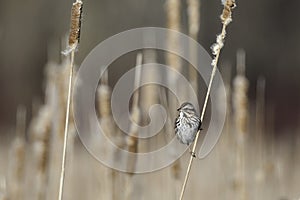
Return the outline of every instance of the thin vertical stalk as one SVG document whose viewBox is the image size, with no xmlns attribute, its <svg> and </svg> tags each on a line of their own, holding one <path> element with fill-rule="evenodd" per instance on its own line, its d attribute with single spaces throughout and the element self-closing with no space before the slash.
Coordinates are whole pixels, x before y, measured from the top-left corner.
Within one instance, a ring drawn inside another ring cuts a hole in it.
<svg viewBox="0 0 300 200">
<path fill-rule="evenodd" d="M 181 18 L 182 0 L 166 0 L 167 27 L 172 30 L 180 31 L 181 27 Z M 179 160 L 173 164 L 171 168 L 172 180 L 174 184 L 173 190 L 171 194 L 174 194 L 174 197 L 178 196 L 180 189 L 180 178 L 179 180 L 180 174 L 181 164 Z M 172 53 L 168 52 L 166 55 L 166 64 L 178 72 L 182 74 L 182 65 L 180 57 Z M 169 31 L 167 37 L 167 44 L 170 49 L 175 49 L 179 50 L 180 48 L 179 39 L 177 34 L 173 32 Z M 168 99 L 167 97 L 168 102 L 169 114 L 172 119 L 174 118 L 176 114 L 175 109 L 173 109 L 177 107 L 177 102 L 172 93 L 169 90 L 167 93 Z M 172 74 L 168 74 L 167 80 L 169 85 L 171 85 L 177 89 L 175 90 L 181 91 L 185 96 L 189 96 L 184 88 L 179 88 L 183 85 L 177 85 L 177 77 Z"/>
<path fill-rule="evenodd" d="M 127 147 L 128 151 L 134 153 L 138 153 L 138 132 L 139 130 L 137 125 L 135 124 L 139 124 L 141 120 L 141 114 L 139 106 L 139 101 L 140 91 L 141 90 L 137 89 L 134 94 L 133 96 L 132 107 L 131 111 L 132 123 L 130 126 L 130 133 L 128 137 L 127 138 Z M 130 156 L 130 154 L 127 158 L 127 169 L 129 172 L 127 178 L 127 186 L 125 192 L 125 198 L 123 199 L 133 199 L 134 189 L 134 183 L 133 178 L 136 166 L 136 156 Z M 143 53 L 138 53 L 137 56 L 136 60 L 135 77 L 135 84 L 134 82 L 135 88 L 138 88 L 139 88 L 141 76 L 142 54 Z"/>
<path fill-rule="evenodd" d="M 63 151 L 61 169 L 60 182 L 59 191 L 59 195 L 58 199 L 61 200 L 62 200 L 64 184 L 65 176 L 66 158 L 67 145 L 68 133 L 69 124 L 70 106 L 71 102 L 72 86 L 73 78 L 74 60 L 75 50 L 72 50 L 71 55 L 70 67 L 69 76 L 68 90 L 67 105 L 66 111 L 65 126 L 64 134 Z"/>
<path fill-rule="evenodd" d="M 72 90 L 74 63 L 75 51 L 79 42 L 80 37 L 81 23 L 81 18 L 83 2 L 80 0 L 76 0 L 76 2 L 72 4 L 71 15 L 70 27 L 69 40 L 69 45 L 66 51 L 62 52 L 65 54 L 71 54 L 70 62 L 68 90 L 67 99 L 67 103 L 65 121 L 64 137 L 63 146 L 63 151 L 61 167 L 60 183 L 59 188 L 59 195 L 57 199 L 62 200 L 63 194 L 65 175 L 66 157 L 68 133 L 69 123 L 70 109 Z"/>
<path fill-rule="evenodd" d="M 130 152 L 137 153 L 138 151 L 138 128 L 137 124 L 141 121 L 140 117 L 141 117 L 139 105 L 139 96 L 140 91 L 141 90 L 137 89 L 133 95 L 132 108 L 131 114 L 133 123 L 130 126 L 130 133 L 127 139 L 127 144 L 129 153 Z M 137 54 L 136 63 L 137 68 L 135 70 L 135 88 L 139 88 L 140 83 L 141 73 L 142 57 L 142 53 Z M 133 157 L 129 156 L 127 162 L 127 168 L 130 173 L 134 173 L 135 169 L 136 162 L 136 158 L 135 156 Z"/>
<path fill-rule="evenodd" d="M 233 100 L 234 118 L 234 122 L 237 140 L 236 143 L 236 150 L 237 154 L 236 159 L 236 170 L 238 190 L 237 198 L 235 199 L 242 200 L 246 199 L 246 182 L 245 184 L 246 172 L 246 142 L 245 142 L 247 130 L 248 114 L 248 100 L 247 95 L 248 85 L 248 81 L 245 76 L 245 53 L 242 49 L 237 52 L 237 75 L 233 82 Z"/>
<path fill-rule="evenodd" d="M 202 111 L 200 119 L 203 121 L 204 115 L 206 110 L 208 99 L 210 92 L 213 79 L 215 75 L 216 69 L 216 64 L 213 68 L 211 75 L 209 84 L 206 95 Z M 191 154 L 188 166 L 185 177 L 181 192 L 180 196 L 180 200 L 182 200 L 185 190 L 186 186 L 189 176 L 191 168 L 194 158 L 195 157 Z M 195 152 L 198 140 L 200 134 L 200 130 L 199 130 L 196 135 L 192 150 L 192 152 Z M 218 58 L 217 59 L 218 61 Z"/>
<path fill-rule="evenodd" d="M 200 25 L 200 0 L 187 0 L 188 10 L 188 24 L 189 36 L 193 38 L 193 39 L 197 41 Z M 197 83 L 198 75 L 196 71 L 192 65 L 190 65 L 189 70 L 189 79 L 194 90 L 194 91 L 198 91 L 198 85 Z M 197 54 L 197 50 L 195 49 L 193 45 L 190 45 L 190 57 L 193 62 L 196 63 L 198 62 L 197 58 L 198 58 Z"/>
<path fill-rule="evenodd" d="M 215 56 L 212 62 L 213 69 L 212 70 L 206 95 L 200 118 L 203 123 L 203 120 L 207 105 L 211 89 L 212 84 L 217 68 L 217 66 L 221 50 L 224 44 L 224 40 L 226 35 L 226 29 L 227 25 L 232 21 L 231 14 L 232 10 L 235 6 L 235 4 L 234 0 L 226 0 L 228 1 L 224 2 L 224 7 L 223 12 L 221 16 L 222 23 L 223 25 L 221 34 L 217 36 L 217 41 L 212 47 L 212 51 Z M 182 200 L 186 187 L 187 182 L 189 178 L 190 173 L 192 164 L 194 159 L 193 153 L 192 153 L 190 157 L 189 163 L 187 169 L 182 188 L 180 196 L 180 198 L 178 199 Z M 191 152 L 195 152 L 200 133 L 200 129 L 196 135 L 192 150 L 193 151 Z"/>
<path fill-rule="evenodd" d="M 263 177 L 264 175 L 263 166 L 265 162 L 265 149 L 263 149 L 265 141 L 264 135 L 265 127 L 265 85 L 266 81 L 264 77 L 263 78 L 262 76 L 258 78 L 256 88 L 256 106 L 255 125 L 256 131 L 254 143 L 258 145 L 257 152 L 256 150 L 257 162 L 258 164 L 256 173 L 257 175 L 255 180 L 257 185 L 254 195 L 255 193 L 255 198 L 259 198 L 261 196 L 261 192 L 263 191 L 261 186 L 264 182 Z"/>
<path fill-rule="evenodd" d="M 25 139 L 26 127 L 26 111 L 25 107 L 21 106 L 19 106 L 17 110 L 16 129 L 16 137 L 13 142 L 11 148 L 10 156 L 12 159 L 11 158 L 9 162 L 8 183 L 8 195 L 9 199 L 20 200 L 21 200 L 24 194 L 24 179 L 25 171 L 26 149 L 26 143 Z"/>
<path fill-rule="evenodd" d="M 179 0 L 168 0 L 166 1 L 167 23 L 167 27 L 172 30 L 179 31 L 180 31 L 181 27 L 181 16 L 180 12 L 181 10 L 181 1 Z M 179 72 L 183 71 L 182 70 L 182 67 L 181 60 L 178 56 L 170 52 L 166 54 L 166 62 L 168 66 Z M 168 32 L 167 40 L 167 44 L 170 49 L 175 49 L 179 50 L 180 48 L 179 39 L 177 34 L 171 31 Z M 175 113 L 173 109 L 177 107 L 177 103 L 173 97 L 171 92 L 168 92 L 168 102 L 170 110 L 170 114 L 172 118 L 175 116 L 176 112 Z M 177 81 L 177 77 L 173 74 L 168 74 L 168 82 L 169 84 L 174 86 L 178 89 Z M 182 90 L 183 93 L 187 90 Z"/>
</svg>

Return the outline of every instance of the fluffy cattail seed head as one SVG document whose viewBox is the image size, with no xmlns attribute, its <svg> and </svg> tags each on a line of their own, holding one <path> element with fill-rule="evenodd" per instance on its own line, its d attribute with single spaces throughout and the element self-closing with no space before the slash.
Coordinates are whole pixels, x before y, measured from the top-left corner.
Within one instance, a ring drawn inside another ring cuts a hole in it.
<svg viewBox="0 0 300 200">
<path fill-rule="evenodd" d="M 222 0 L 222 4 L 224 5 L 224 8 L 222 13 L 220 17 L 222 21 L 222 23 L 228 25 L 232 20 L 232 9 L 234 9 L 236 7 L 235 0 Z"/>
</svg>

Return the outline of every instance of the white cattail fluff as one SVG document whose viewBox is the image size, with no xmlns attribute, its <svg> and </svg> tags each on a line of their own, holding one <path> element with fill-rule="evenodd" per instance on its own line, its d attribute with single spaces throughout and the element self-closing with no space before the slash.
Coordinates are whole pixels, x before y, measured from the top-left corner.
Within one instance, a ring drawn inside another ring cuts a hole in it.
<svg viewBox="0 0 300 200">
<path fill-rule="evenodd" d="M 211 46 L 212 54 L 214 55 L 214 59 L 212 61 L 211 65 L 213 66 L 217 65 L 218 55 L 219 57 L 220 52 L 224 45 L 224 40 L 226 36 L 226 27 L 232 20 L 231 16 L 232 14 L 232 9 L 236 7 L 235 0 L 222 0 L 222 3 L 224 6 L 222 13 L 220 17 L 223 24 L 222 32 L 221 33 L 217 35 L 216 39 L 216 43 L 215 43 Z"/>
<path fill-rule="evenodd" d="M 221 0 L 221 1 L 224 6 L 224 8 L 222 13 L 220 17 L 222 21 L 222 22 L 224 25 L 228 25 L 232 20 L 232 9 L 234 9 L 236 7 L 235 0 Z"/>
<path fill-rule="evenodd" d="M 224 45 L 224 40 L 226 33 L 225 31 L 223 35 L 221 34 L 217 35 L 216 42 L 217 43 L 215 43 L 211 46 L 212 54 L 216 56 L 223 47 Z"/>
</svg>

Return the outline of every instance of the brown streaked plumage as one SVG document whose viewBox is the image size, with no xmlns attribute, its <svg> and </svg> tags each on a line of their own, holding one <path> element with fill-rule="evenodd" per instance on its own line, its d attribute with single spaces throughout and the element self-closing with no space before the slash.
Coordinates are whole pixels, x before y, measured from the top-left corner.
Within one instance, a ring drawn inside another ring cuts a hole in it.
<svg viewBox="0 0 300 200">
<path fill-rule="evenodd" d="M 200 129 L 201 125 L 201 121 L 195 110 L 194 106 L 190 103 L 189 102 L 185 102 L 178 108 L 179 114 L 175 122 L 175 133 L 179 141 L 184 144 L 190 145 L 195 139 L 196 134 L 199 129 Z"/>
</svg>

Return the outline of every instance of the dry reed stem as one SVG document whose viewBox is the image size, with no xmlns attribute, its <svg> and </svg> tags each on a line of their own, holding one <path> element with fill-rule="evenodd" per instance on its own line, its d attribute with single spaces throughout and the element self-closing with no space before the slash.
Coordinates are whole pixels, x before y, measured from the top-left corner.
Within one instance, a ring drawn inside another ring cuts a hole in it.
<svg viewBox="0 0 300 200">
<path fill-rule="evenodd" d="M 141 119 L 141 114 L 139 106 L 139 94 L 140 90 L 138 89 L 134 93 L 133 97 L 131 113 L 131 117 L 132 121 L 129 132 L 129 136 L 127 138 L 127 145 L 128 151 L 134 153 L 138 153 L 138 129 L 139 131 L 138 124 L 140 123 Z M 133 184 L 133 176 L 135 171 L 136 163 L 136 156 L 131 156 L 129 155 L 127 159 L 127 171 L 131 172 L 127 178 L 127 186 L 125 190 L 125 195 L 124 199 L 132 199 L 133 197 L 134 188 Z M 135 70 L 135 88 L 139 88 L 141 76 L 141 70 L 140 66 L 142 65 L 142 53 L 138 53 L 136 60 L 136 66 L 138 66 Z"/>
<path fill-rule="evenodd" d="M 181 1 L 179 0 L 167 0 L 166 2 L 167 22 L 167 26 L 168 28 L 176 31 L 180 31 L 180 21 L 181 13 L 180 15 L 181 5 Z M 182 69 L 181 62 L 180 58 L 176 55 L 172 53 L 168 52 L 166 55 L 166 62 L 168 66 L 172 67 L 172 68 L 180 73 Z M 167 45 L 168 45 L 170 49 L 178 49 L 180 48 L 178 34 L 175 33 L 170 31 L 169 33 L 168 31 L 167 41 Z M 172 95 L 170 91 L 168 94 L 168 98 L 171 117 L 174 118 L 176 113 L 174 108 L 176 108 L 176 102 L 174 98 L 172 98 Z M 168 84 L 176 86 L 177 84 L 177 77 L 169 73 L 168 78 Z M 183 93 L 187 90 L 182 90 Z"/>
<path fill-rule="evenodd" d="M 115 123 L 111 115 L 111 89 L 108 83 L 108 70 L 104 71 L 100 81 L 100 84 L 97 89 L 97 107 L 99 115 L 99 121 L 104 133 L 109 139 L 114 140 L 116 139 L 118 135 Z M 115 183 L 115 178 L 116 174 L 112 169 L 105 167 L 99 167 L 98 162 L 97 165 L 93 165 L 95 170 L 95 174 L 94 179 L 96 179 L 98 184 L 93 184 L 93 188 L 98 192 L 92 197 L 94 198 L 96 197 L 102 199 L 113 199 Z M 111 153 L 110 149 L 107 144 L 99 145 L 99 140 L 93 140 L 96 142 L 92 144 L 100 151 L 102 151 L 106 154 L 110 154 L 113 160 L 114 155 Z M 120 146 L 120 142 L 116 141 L 118 142 L 113 142 L 119 146 Z M 103 179 L 106 179 L 105 183 L 104 184 Z"/>
<path fill-rule="evenodd" d="M 167 20 L 167 26 L 168 28 L 176 31 L 180 31 L 180 11 L 181 5 L 180 0 L 167 0 L 166 4 Z M 168 53 L 167 56 L 167 64 L 175 69 L 180 72 L 181 71 L 181 67 L 179 57 L 174 54 Z M 168 40 L 168 46 L 172 49 L 178 49 L 179 47 L 179 41 L 177 35 L 172 32 L 171 31 L 167 38 Z M 171 77 L 171 81 L 174 81 L 174 85 L 175 83 L 174 77 Z"/>
<path fill-rule="evenodd" d="M 97 103 L 98 107 L 99 119 L 101 126 L 106 134 L 110 139 L 114 140 L 118 147 L 120 147 L 124 144 L 120 136 L 117 131 L 116 125 L 113 118 L 111 114 L 111 89 L 109 85 L 108 84 L 108 71 L 104 71 L 103 73 L 104 73 L 101 79 L 100 84 L 97 89 Z M 103 146 L 102 147 L 103 151 L 107 152 L 110 150 L 109 149 Z M 94 144 L 97 145 L 99 144 Z"/>
<path fill-rule="evenodd" d="M 111 89 L 109 85 L 108 84 L 108 71 L 105 71 L 101 79 L 100 84 L 97 89 L 97 101 L 99 117 L 100 124 L 103 130 L 103 131 L 108 138 L 121 149 L 125 148 L 124 140 L 121 133 L 118 130 L 111 113 Z M 99 148 L 104 152 L 109 154 L 113 152 L 110 151 L 109 144 L 108 146 L 104 145 L 99 146 L 95 139 L 95 145 Z M 112 154 L 111 158 L 113 159 L 114 157 Z M 118 153 L 118 150 L 117 152 L 114 153 Z"/>
<path fill-rule="evenodd" d="M 48 160 L 49 158 L 47 169 L 47 188 L 45 191 L 47 199 L 56 199 L 57 197 L 59 188 L 58 187 L 61 163 L 61 154 L 63 142 L 64 125 L 65 115 L 66 96 L 68 76 L 66 71 L 69 67 L 69 62 L 66 58 L 62 64 L 58 65 L 54 63 L 49 62 L 46 67 L 46 74 L 47 78 L 46 82 L 45 101 L 44 108 L 39 109 L 39 113 L 43 109 L 47 108 L 49 114 L 50 132 L 48 148 Z M 38 121 L 45 121 L 43 122 L 37 122 L 42 129 L 37 131 L 40 135 L 38 137 L 40 141 L 45 140 L 43 138 L 46 134 L 45 130 L 47 122 L 46 118 L 41 116 L 40 114 L 36 114 Z M 38 183 L 33 182 L 34 185 Z"/>
<path fill-rule="evenodd" d="M 72 4 L 71 17 L 71 23 L 69 39 L 69 50 L 65 51 L 64 53 L 66 54 L 71 53 L 69 73 L 69 79 L 68 88 L 67 103 L 65 121 L 64 139 L 63 146 L 62 159 L 61 170 L 60 181 L 58 199 L 62 200 L 63 196 L 64 182 L 65 177 L 66 157 L 67 148 L 68 140 L 69 116 L 70 118 L 70 108 L 72 92 L 73 76 L 75 51 L 80 39 L 81 20 L 82 8 L 83 4 L 81 0 L 76 0 L 76 2 Z"/>
<path fill-rule="evenodd" d="M 198 34 L 200 26 L 200 16 L 199 12 L 200 6 L 200 0 L 187 0 L 188 5 L 189 25 L 189 32 L 190 36 L 194 39 L 197 39 Z"/>
<path fill-rule="evenodd" d="M 217 36 L 217 41 L 215 42 L 217 43 L 212 46 L 213 55 L 215 56 L 212 62 L 213 69 L 212 70 L 206 95 L 200 118 L 203 123 L 203 120 L 207 105 L 213 80 L 214 77 L 217 69 L 217 66 L 221 50 L 224 44 L 224 40 L 226 35 L 226 28 L 228 24 L 232 21 L 231 14 L 232 10 L 235 6 L 235 2 L 232 0 L 226 0 L 225 4 L 224 2 L 224 7 L 223 12 L 221 16 L 222 23 L 223 25 L 221 34 Z M 191 168 L 194 158 L 195 157 L 191 154 L 184 181 L 179 199 L 182 200 L 186 187 L 187 182 L 189 177 Z M 200 129 L 196 135 L 192 150 L 192 152 L 195 152 L 200 133 Z M 225 9 L 227 13 L 226 16 L 224 15 Z M 228 11 L 229 9 L 229 13 L 228 15 Z"/>
<path fill-rule="evenodd" d="M 23 106 L 19 106 L 17 110 L 16 137 L 14 141 L 13 142 L 11 149 L 11 160 L 9 163 L 9 167 L 8 188 L 8 197 L 11 199 L 17 200 L 21 200 L 23 195 L 24 182 L 25 164 L 26 140 L 25 142 L 26 124 L 26 110 Z"/>
<path fill-rule="evenodd" d="M 52 125 L 53 114 L 51 104 L 52 94 L 54 83 L 54 75 L 58 75 L 53 72 L 56 65 L 49 64 L 46 68 L 46 79 L 45 104 L 42 106 L 34 108 L 32 109 L 37 109 L 32 120 L 30 124 L 29 131 L 29 137 L 31 142 L 32 150 L 32 163 L 29 168 L 30 172 L 29 178 L 31 186 L 35 189 L 30 192 L 30 199 L 46 199 L 47 194 L 46 193 L 48 190 L 47 186 L 49 178 L 50 160 L 50 150 L 51 132 L 53 128 Z M 31 177 L 34 175 L 34 178 Z"/>
<path fill-rule="evenodd" d="M 166 0 L 167 26 L 168 28 L 176 31 L 180 31 L 181 27 L 181 0 Z M 181 60 L 178 56 L 172 53 L 168 52 L 166 55 L 166 61 L 167 65 L 171 67 L 178 72 L 181 73 L 182 69 Z M 173 194 L 177 196 L 177 192 L 178 194 L 181 186 L 176 183 L 178 183 L 181 166 L 180 165 L 180 161 L 177 161 L 171 168 L 172 177 L 174 178 L 175 190 Z M 175 49 L 179 50 L 180 46 L 179 45 L 179 41 L 178 34 L 170 31 L 167 37 L 167 44 L 170 49 Z M 175 109 L 177 105 L 176 99 L 174 98 L 172 93 L 168 90 L 168 104 L 170 117 L 173 119 L 175 117 L 176 111 Z M 176 86 L 177 90 L 181 90 L 182 93 L 186 93 L 186 90 L 178 87 L 182 86 L 177 84 L 177 77 L 171 74 L 168 74 L 168 84 Z"/>
<path fill-rule="evenodd" d="M 117 128 L 117 127 L 112 116 L 111 109 L 111 89 L 108 83 L 108 72 L 107 70 L 103 72 L 103 76 L 101 77 L 100 84 L 97 89 L 97 105 L 99 115 L 99 119 L 100 125 L 103 131 L 108 138 L 113 141 L 113 143 L 121 149 L 125 149 L 125 143 L 121 133 Z M 121 187 L 119 179 L 120 179 L 121 175 L 114 170 L 107 168 L 102 168 L 96 165 L 96 174 L 100 184 L 97 188 L 98 196 L 103 199 L 119 199 L 119 193 L 117 189 Z M 120 156 L 120 151 L 117 149 L 113 150 L 109 145 L 110 144 L 104 143 L 103 145 L 99 145 L 98 140 L 94 140 L 93 145 L 98 149 L 108 156 L 111 160 L 111 162 L 119 162 Z M 104 184 L 103 178 L 107 180 Z"/>
<path fill-rule="evenodd" d="M 265 140 L 263 136 L 265 131 L 265 121 L 264 117 L 265 113 L 265 78 L 263 77 L 259 77 L 257 81 L 256 90 L 256 101 L 255 122 L 255 136 L 254 143 L 257 144 L 256 153 L 257 159 L 256 157 L 257 162 L 254 180 L 257 186 L 255 192 L 254 191 L 255 199 L 259 198 L 260 195 L 262 191 L 262 184 L 264 184 L 264 181 L 266 174 L 264 170 L 264 164 L 266 163 L 265 150 L 264 148 L 263 150 Z"/>
<path fill-rule="evenodd" d="M 105 71 L 102 78 L 101 79 L 100 84 L 97 90 L 98 104 L 97 103 L 99 111 L 100 119 L 105 118 L 110 118 L 111 116 L 111 100 L 110 102 L 111 94 L 111 89 L 108 84 L 108 73 L 109 72 Z"/>
<path fill-rule="evenodd" d="M 31 199 L 45 199 L 45 195 L 47 178 L 47 169 L 49 161 L 49 146 L 51 126 L 51 121 L 52 113 L 49 105 L 44 105 L 39 111 L 38 113 L 32 121 L 30 125 L 29 134 L 30 132 L 30 139 L 32 140 L 33 152 L 33 163 L 32 167 L 34 171 L 33 172 L 35 175 L 33 182 L 35 190 L 31 192 L 32 196 Z"/>
<path fill-rule="evenodd" d="M 229 145 L 233 146 L 232 145 L 228 143 L 232 141 L 230 132 L 231 132 L 231 111 L 232 107 L 231 104 L 231 93 L 232 95 L 231 86 L 231 79 L 232 65 L 229 63 L 224 63 L 222 72 L 222 75 L 224 82 L 226 94 L 226 108 L 227 106 L 226 114 L 225 129 L 226 141 Z"/>
<path fill-rule="evenodd" d="M 200 25 L 200 12 L 199 14 L 200 6 L 200 0 L 187 0 L 188 6 L 188 12 L 189 34 L 193 39 L 197 41 Z M 198 85 L 197 83 L 198 75 L 196 71 L 193 67 L 194 66 L 190 65 L 189 72 L 189 78 L 191 83 L 194 90 L 194 91 L 198 91 Z M 197 63 L 197 51 L 192 44 L 191 46 L 190 44 L 190 56 L 192 61 L 194 61 L 194 63 Z"/>
<path fill-rule="evenodd" d="M 259 77 L 257 81 L 256 94 L 256 121 L 255 119 L 256 126 L 256 130 L 258 139 L 257 139 L 258 141 L 262 139 L 261 137 L 264 130 L 265 118 L 264 119 L 265 107 L 265 87 L 266 81 L 264 77 Z"/>
<path fill-rule="evenodd" d="M 234 120 L 235 128 L 237 136 L 237 161 L 236 159 L 237 184 L 238 194 L 237 199 L 242 200 L 246 199 L 245 166 L 245 154 L 246 156 L 245 148 L 246 150 L 245 143 L 245 138 L 247 130 L 248 114 L 248 102 L 247 95 L 248 85 L 248 81 L 245 76 L 245 53 L 242 49 L 237 52 L 237 75 L 234 80 L 233 87 L 234 87 L 233 98 Z"/>
<path fill-rule="evenodd" d="M 64 135 L 63 150 L 62 159 L 61 172 L 60 179 L 59 192 L 58 199 L 61 200 L 62 200 L 63 191 L 64 185 L 65 169 L 66 163 L 66 156 L 68 135 L 69 121 L 70 110 L 72 86 L 73 78 L 74 59 L 75 50 L 74 52 L 74 49 L 71 53 L 70 71 L 69 78 L 68 92 L 67 103 L 66 113 L 65 122 L 65 128 Z"/>
<path fill-rule="evenodd" d="M 129 137 L 127 139 L 128 151 L 131 152 L 137 153 L 138 141 L 138 127 L 134 124 L 138 124 L 140 121 L 140 111 L 138 103 L 139 103 L 139 90 L 136 90 L 134 94 L 132 104 L 132 111 L 131 116 L 132 114 L 132 119 L 133 123 L 131 124 Z M 136 68 L 135 79 L 135 88 L 139 88 L 138 87 L 140 83 L 141 72 L 141 68 Z M 136 62 L 136 66 L 140 66 L 142 63 L 142 55 L 140 52 L 137 56 Z M 132 162 L 130 165 L 133 164 Z"/>
<path fill-rule="evenodd" d="M 153 84 L 149 84 L 139 88 L 139 102 L 141 118 L 141 124 L 145 125 L 150 122 L 148 113 L 151 106 L 158 103 L 158 93 L 157 93 L 159 86 Z M 153 81 L 160 79 L 160 75 L 157 70 L 153 67 L 149 66 L 142 67 L 141 76 L 141 80 L 144 80 L 144 82 Z M 159 143 L 159 137 L 155 137 L 148 140 L 139 140 L 138 146 L 139 152 L 143 152 L 142 153 L 151 151 L 152 146 L 154 149 Z M 158 53 L 153 49 L 144 49 L 142 53 L 143 53 L 143 64 L 157 63 L 157 57 L 156 53 Z M 150 35 L 146 35 L 144 40 L 155 41 L 155 38 Z M 149 128 L 146 134 L 149 135 L 154 131 L 153 128 Z M 157 124 L 157 120 L 155 117 L 150 123 Z"/>
<path fill-rule="evenodd" d="M 104 71 L 102 77 L 100 81 L 100 84 L 97 89 L 97 104 L 99 116 L 100 123 L 103 128 L 104 132 L 111 138 L 116 135 L 115 134 L 115 127 L 111 114 L 111 89 L 109 85 L 108 84 L 108 71 Z"/>
<path fill-rule="evenodd" d="M 180 31 L 180 10 L 181 6 L 180 4 L 180 0 L 167 0 L 166 4 L 167 18 L 167 26 L 168 28 L 173 30 Z M 172 54 L 168 53 L 170 54 L 167 54 L 167 64 L 172 67 L 179 71 L 180 71 L 180 66 L 179 59 L 176 55 Z M 171 49 L 178 49 L 179 47 L 179 43 L 177 35 L 170 32 L 170 33 L 168 36 L 168 45 L 169 45 Z"/>
<path fill-rule="evenodd" d="M 263 143 L 264 139 L 263 138 L 263 134 L 265 130 L 265 120 L 264 116 L 265 112 L 265 85 L 266 81 L 264 77 L 259 77 L 257 81 L 256 94 L 256 117 L 255 121 L 256 127 L 256 141 L 255 141 L 258 145 L 258 152 L 260 168 L 262 167 L 263 157 Z"/>
<path fill-rule="evenodd" d="M 130 130 L 129 135 L 127 138 L 127 143 L 128 151 L 130 152 L 137 153 L 138 151 L 138 127 L 139 126 L 135 125 L 140 123 L 140 116 L 139 101 L 139 89 L 136 90 L 133 96 L 131 115 L 132 123 L 130 127 Z M 128 158 L 127 163 L 127 169 L 130 171 L 134 172 L 135 168 L 136 161 L 136 157 L 135 156 L 131 158 L 133 159 Z M 140 83 L 141 72 L 141 68 L 136 68 L 135 75 L 135 88 L 139 88 L 138 87 Z M 142 55 L 140 52 L 137 56 L 136 62 L 136 66 L 140 66 L 142 63 Z"/>
</svg>

